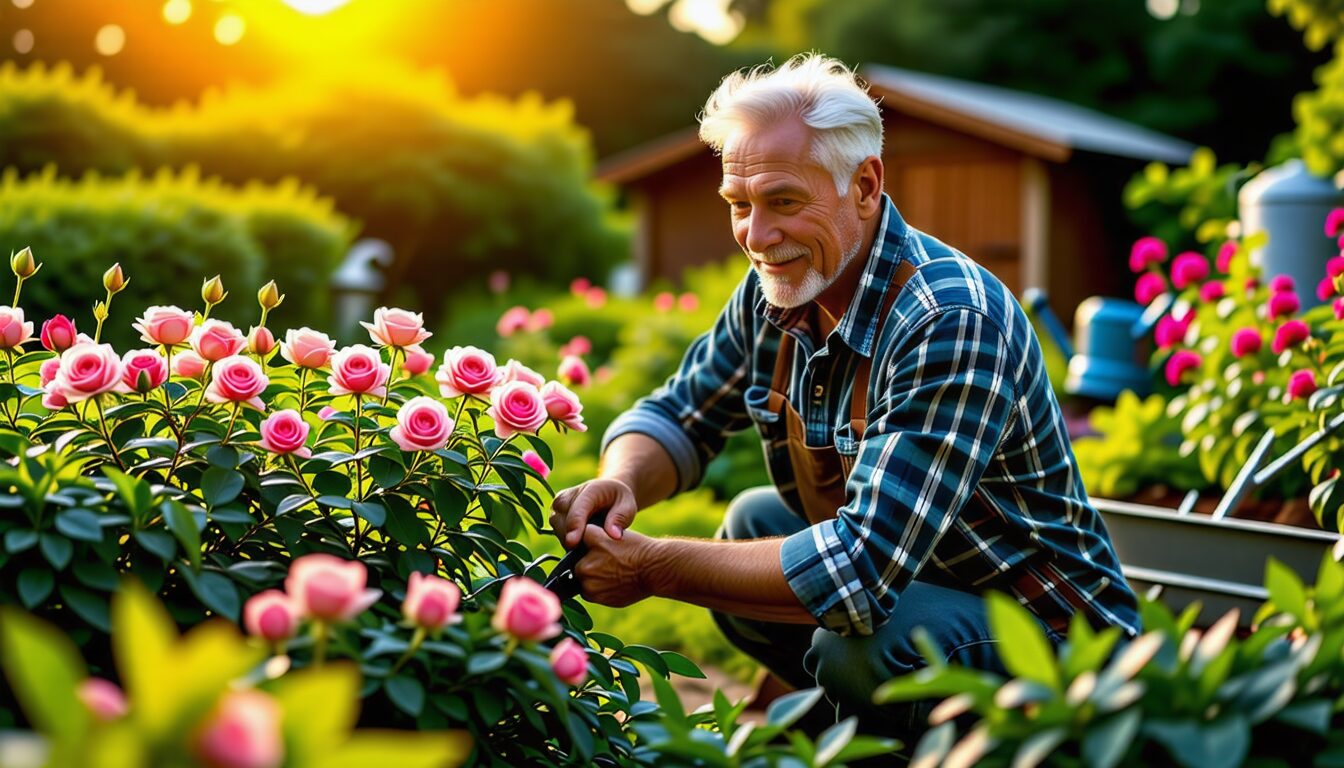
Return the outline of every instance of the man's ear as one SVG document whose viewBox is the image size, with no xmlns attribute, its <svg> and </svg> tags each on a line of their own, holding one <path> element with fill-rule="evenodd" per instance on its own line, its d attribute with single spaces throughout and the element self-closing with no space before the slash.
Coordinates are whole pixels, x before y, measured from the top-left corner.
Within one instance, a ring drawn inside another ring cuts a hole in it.
<svg viewBox="0 0 1344 768">
<path fill-rule="evenodd" d="M 882 200 L 884 171 L 881 159 L 875 156 L 870 156 L 863 161 L 855 172 L 854 177 L 854 183 L 857 189 L 857 201 L 860 218 L 866 220 L 879 215 L 882 210 Z"/>
</svg>

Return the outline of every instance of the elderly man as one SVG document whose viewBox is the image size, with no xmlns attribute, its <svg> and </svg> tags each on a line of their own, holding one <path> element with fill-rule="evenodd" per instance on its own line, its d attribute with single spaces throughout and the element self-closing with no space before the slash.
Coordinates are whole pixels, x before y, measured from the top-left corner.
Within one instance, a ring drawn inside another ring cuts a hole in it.
<svg viewBox="0 0 1344 768">
<path fill-rule="evenodd" d="M 1117 626 L 1132 637 L 1140 627 L 1135 603 L 1099 515 L 1087 499 L 1032 328 L 1011 293 L 993 275 L 956 250 L 906 224 L 883 191 L 882 122 L 876 105 L 845 65 L 821 55 L 803 55 L 775 69 L 764 67 L 727 77 L 705 104 L 699 135 L 722 156 L 722 195 L 750 269 L 710 330 L 694 341 L 675 376 L 616 420 L 605 436 L 600 477 L 559 493 L 551 520 L 565 545 L 590 547 L 576 571 L 587 599 L 619 607 L 655 594 L 708 607 L 730 639 L 794 687 L 821 685 L 842 714 L 862 715 L 866 727 L 901 732 L 921 726 L 919 708 L 897 711 L 871 704 L 880 682 L 923 665 L 910 633 L 921 626 L 948 660 L 999 670 L 981 593 L 992 588 L 1014 596 L 1035 615 L 1056 643 L 1076 613 L 1095 627 Z M 637 511 L 696 485 L 728 435 L 754 425 L 762 437 L 773 486 L 746 492 L 731 503 L 718 540 L 656 539 L 627 530 Z M 587 523 L 600 512 L 608 513 L 603 527 Z"/>
</svg>

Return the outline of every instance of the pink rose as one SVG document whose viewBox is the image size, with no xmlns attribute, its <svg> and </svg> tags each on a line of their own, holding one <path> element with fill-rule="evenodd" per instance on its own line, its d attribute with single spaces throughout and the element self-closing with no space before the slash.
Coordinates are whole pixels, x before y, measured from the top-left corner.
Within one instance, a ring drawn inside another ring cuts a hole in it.
<svg viewBox="0 0 1344 768">
<path fill-rule="evenodd" d="M 247 338 L 231 324 L 223 320 L 211 319 L 206 321 L 193 332 L 190 341 L 193 350 L 204 359 L 211 362 L 217 362 L 225 358 L 236 355 L 247 346 Z"/>
<path fill-rule="evenodd" d="M 558 368 L 558 376 L 560 380 L 571 386 L 585 386 L 591 382 L 591 373 L 587 365 L 581 357 L 570 355 L 562 360 Z"/>
<path fill-rule="evenodd" d="M 545 383 L 545 378 L 538 372 L 511 358 L 500 370 L 500 377 L 495 386 L 499 386 L 507 383 L 519 381 L 531 384 L 539 388 Z"/>
<path fill-rule="evenodd" d="M 482 395 L 489 392 L 498 382 L 500 374 L 492 354 L 472 346 L 458 346 L 448 350 L 444 354 L 443 361 L 436 374 L 441 396 L 448 398 L 454 398 L 466 394 Z"/>
<path fill-rule="evenodd" d="M 1195 252 L 1183 252 L 1174 259 L 1171 270 L 1172 283 L 1179 290 L 1200 283 L 1209 276 L 1209 266 L 1203 255 Z"/>
<path fill-rule="evenodd" d="M 532 332 L 544 330 L 552 326 L 554 322 L 554 315 L 551 309 L 545 308 L 540 308 L 531 314 L 526 325 L 526 330 Z"/>
<path fill-rule="evenodd" d="M 1271 346 L 1272 352 L 1276 355 L 1305 341 L 1310 337 L 1310 329 L 1305 322 L 1298 320 L 1291 320 L 1282 324 L 1276 331 Z"/>
<path fill-rule="evenodd" d="M 368 331 L 374 343 L 380 346 L 400 347 L 404 348 L 418 344 L 429 338 L 433 334 L 424 329 L 423 314 L 395 308 L 380 307 L 375 312 L 373 324 L 361 321 L 361 325 Z"/>
<path fill-rule="evenodd" d="M 75 344 L 78 336 L 74 322 L 64 315 L 58 314 L 43 323 L 40 334 L 41 343 L 44 348 L 59 354 Z"/>
<path fill-rule="evenodd" d="M 211 381 L 206 390 L 205 399 L 213 403 L 241 403 L 260 411 L 265 411 L 265 405 L 259 396 L 270 382 L 259 363 L 249 358 L 235 355 L 221 359 L 215 363 L 212 369 Z"/>
<path fill-rule="evenodd" d="M 332 373 L 328 376 L 329 390 L 334 395 L 370 395 L 380 398 L 386 394 L 385 386 L 390 375 L 390 365 L 382 362 L 379 353 L 374 349 L 364 345 L 354 345 L 338 351 L 331 359 Z"/>
<path fill-rule="evenodd" d="M 305 327 L 297 329 L 291 329 L 286 332 L 285 341 L 280 343 L 281 357 L 298 367 L 310 369 L 319 369 L 327 365 L 335 351 L 335 343 L 327 334 Z"/>
<path fill-rule="evenodd" d="M 700 303 L 698 295 L 693 292 L 684 292 L 678 298 L 678 307 L 683 312 L 690 313 L 699 310 Z"/>
<path fill-rule="evenodd" d="M 1319 301 L 1323 302 L 1328 300 L 1336 294 L 1335 284 L 1332 277 L 1327 276 L 1321 279 L 1318 283 L 1316 290 L 1316 296 Z"/>
<path fill-rule="evenodd" d="M 1331 237 L 1335 237 L 1341 234 L 1341 228 L 1344 227 L 1344 208 L 1335 208 L 1329 212 L 1325 221 L 1324 231 L 1326 236 Z"/>
<path fill-rule="evenodd" d="M 53 411 L 57 411 L 63 409 L 69 404 L 64 395 L 57 391 L 49 390 L 42 395 L 41 403 L 43 407 Z"/>
<path fill-rule="evenodd" d="M 1219 272 L 1226 275 L 1230 269 L 1231 261 L 1235 256 L 1238 250 L 1238 246 L 1236 241 L 1227 241 L 1220 246 L 1216 259 L 1216 265 Z"/>
<path fill-rule="evenodd" d="M 571 338 L 569 342 L 561 347 L 560 352 L 560 357 L 565 357 L 572 354 L 582 356 L 592 353 L 592 345 L 590 340 L 586 336 L 578 335 Z"/>
<path fill-rule="evenodd" d="M 587 654 L 583 646 L 570 637 L 565 637 L 554 647 L 550 655 L 550 662 L 557 679 L 569 685 L 579 685 L 587 678 Z"/>
<path fill-rule="evenodd" d="M 1243 328 L 1236 331 L 1233 335 L 1230 342 L 1232 354 L 1239 358 L 1258 353 L 1263 345 L 1263 339 L 1259 331 L 1253 328 Z"/>
<path fill-rule="evenodd" d="M 571 295 L 578 297 L 583 297 L 592 286 L 591 281 L 584 277 L 577 277 L 571 281 L 570 286 Z"/>
<path fill-rule="evenodd" d="M 1157 237 L 1148 236 L 1139 239 L 1133 244 L 1129 260 L 1130 269 L 1136 273 L 1142 272 L 1151 265 L 1163 263 L 1167 257 L 1167 245 Z"/>
<path fill-rule="evenodd" d="M 521 641 L 540 641 L 554 636 L 563 630 L 558 622 L 562 614 L 560 600 L 554 593 L 524 576 L 516 576 L 505 581 L 491 624 L 496 630 L 510 635 Z"/>
<path fill-rule="evenodd" d="M 197 759 L 209 768 L 279 768 L 284 761 L 285 751 L 281 727 L 282 709 L 270 695 L 254 689 L 226 691 L 213 711 L 208 715 L 193 739 L 193 750 Z"/>
<path fill-rule="evenodd" d="M 549 418 L 576 431 L 587 431 L 581 415 L 582 405 L 578 396 L 561 383 L 557 381 L 546 382 L 540 391 Z"/>
<path fill-rule="evenodd" d="M 126 392 L 147 393 L 157 388 L 167 381 L 169 373 L 167 359 L 156 349 L 143 349 L 127 352 L 122 359 L 123 372 L 121 382 Z"/>
<path fill-rule="evenodd" d="M 505 293 L 508 289 L 511 281 L 510 274 L 504 270 L 493 270 L 488 277 L 488 287 L 491 293 L 498 295 Z"/>
<path fill-rule="evenodd" d="M 426 396 L 417 396 L 409 400 L 399 408 L 397 415 L 397 425 L 390 430 L 389 437 L 402 451 L 433 451 L 446 447 L 454 427 L 454 423 L 443 403 L 434 398 Z"/>
<path fill-rule="evenodd" d="M 293 561 L 285 583 L 285 590 L 301 615 L 326 623 L 347 622 L 358 616 L 375 603 L 382 594 L 380 590 L 366 588 L 367 570 L 361 562 L 354 560 L 344 560 L 331 554 L 315 553 L 303 556 Z"/>
<path fill-rule="evenodd" d="M 524 381 L 513 381 L 500 386 L 491 393 L 492 403 L 486 413 L 495 421 L 495 433 L 502 439 L 508 439 L 516 433 L 535 434 L 545 423 L 548 417 L 547 410 L 541 395 L 536 386 Z"/>
<path fill-rule="evenodd" d="M 141 333 L 141 339 L 148 343 L 171 347 L 182 343 L 190 338 L 195 327 L 193 315 L 175 306 L 151 306 L 146 309 L 141 317 L 133 324 L 133 328 Z"/>
<path fill-rule="evenodd" d="M 55 378 L 59 370 L 60 361 L 60 357 L 53 357 L 43 362 L 39 368 L 40 386 L 44 388 L 48 387 Z"/>
<path fill-rule="evenodd" d="M 1334 315 L 1337 320 L 1344 320 L 1344 297 L 1336 299 L 1333 303 L 1333 307 Z"/>
<path fill-rule="evenodd" d="M 1166 279 L 1160 274 L 1149 271 L 1140 275 L 1136 282 L 1134 294 L 1138 303 L 1145 306 L 1167 291 Z"/>
<path fill-rule="evenodd" d="M 264 326 L 252 326 L 247 337 L 247 348 L 250 353 L 264 358 L 272 352 L 276 345 L 276 340 L 272 332 Z"/>
<path fill-rule="evenodd" d="M 1288 275 L 1276 275 L 1271 280 L 1269 284 L 1269 289 L 1271 293 L 1290 292 L 1295 291 L 1295 283 L 1292 277 Z"/>
<path fill-rule="evenodd" d="M 1271 320 L 1290 315 L 1300 310 L 1300 301 L 1296 294 L 1290 291 L 1284 292 L 1272 293 L 1267 304 L 1267 317 Z"/>
<path fill-rule="evenodd" d="M 1200 355 L 1190 350 L 1179 350 L 1168 359 L 1165 369 L 1166 380 L 1173 387 L 1179 386 L 1184 378 L 1186 373 L 1199 368 L 1202 364 L 1202 359 Z"/>
<path fill-rule="evenodd" d="M 79 342 L 62 353 L 57 374 L 51 386 L 69 403 L 76 403 L 101 394 L 114 391 L 121 382 L 122 366 L 121 360 L 110 345 Z"/>
<path fill-rule="evenodd" d="M 432 366 L 435 358 L 433 354 L 425 351 L 418 346 L 410 346 L 405 351 L 405 359 L 402 365 L 404 371 L 412 377 L 426 373 Z"/>
<path fill-rule="evenodd" d="M 201 379 L 204 375 L 208 362 L 192 351 L 188 350 L 174 356 L 172 361 L 173 373 L 181 377 L 196 380 Z"/>
<path fill-rule="evenodd" d="M 1337 256 L 1327 260 L 1327 274 L 1331 279 L 1344 273 L 1344 256 Z"/>
<path fill-rule="evenodd" d="M 1209 303 L 1217 301 L 1225 296 L 1225 289 L 1223 283 L 1219 281 L 1211 281 L 1200 287 L 1200 297 L 1202 302 Z"/>
<path fill-rule="evenodd" d="M 526 450 L 522 455 L 522 461 L 535 471 L 541 478 L 545 479 L 550 473 L 551 469 L 542 458 L 539 454 L 532 450 Z"/>
<path fill-rule="evenodd" d="M 1287 387 L 1288 400 L 1295 400 L 1307 398 L 1318 389 L 1314 371 L 1309 370 L 1298 370 L 1291 374 Z"/>
<path fill-rule="evenodd" d="M 294 453 L 304 458 L 311 457 L 311 451 L 304 445 L 311 429 L 297 410 L 285 409 L 274 412 L 260 424 L 261 444 L 266 450 L 279 455 Z"/>
<path fill-rule="evenodd" d="M 585 304 L 592 309 L 598 309 L 604 306 L 607 300 L 607 293 L 602 287 L 592 287 L 584 295 Z"/>
<path fill-rule="evenodd" d="M 318 412 L 319 419 L 326 421 L 330 419 L 331 417 L 340 413 L 338 410 L 331 406 L 325 406 Z"/>
<path fill-rule="evenodd" d="M 0 306 L 0 348 L 7 349 L 14 349 L 33 339 L 34 323 L 24 321 L 24 313 L 21 307 Z"/>
<path fill-rule="evenodd" d="M 461 598 L 461 593 L 458 587 L 452 582 L 437 576 L 414 572 L 410 576 L 407 592 L 402 608 L 405 619 L 412 625 L 432 631 L 439 630 L 459 617 L 455 617 Z"/>
<path fill-rule="evenodd" d="M 129 706 L 123 691 L 115 684 L 105 679 L 90 677 L 80 682 L 76 690 L 77 697 L 98 722 L 108 722 L 119 719 L 128 713 Z"/>
<path fill-rule="evenodd" d="M 496 331 L 500 337 L 507 338 L 520 331 L 526 329 L 531 314 L 525 307 L 515 306 L 506 311 L 497 322 Z"/>
<path fill-rule="evenodd" d="M 655 310 L 660 313 L 666 313 L 671 311 L 676 305 L 676 295 L 670 292 L 664 291 L 658 293 L 654 298 L 653 303 Z"/>
<path fill-rule="evenodd" d="M 261 638 L 272 644 L 278 644 L 291 638 L 297 633 L 299 618 L 290 598 L 279 589 L 268 589 L 253 596 L 245 604 L 243 610 L 244 626 L 250 635 Z"/>
</svg>

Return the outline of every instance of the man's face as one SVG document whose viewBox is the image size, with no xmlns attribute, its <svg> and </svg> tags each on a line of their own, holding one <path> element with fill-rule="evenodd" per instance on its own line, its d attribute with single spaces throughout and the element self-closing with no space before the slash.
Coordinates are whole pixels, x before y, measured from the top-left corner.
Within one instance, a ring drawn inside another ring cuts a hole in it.
<svg viewBox="0 0 1344 768">
<path fill-rule="evenodd" d="M 720 193 L 730 206 L 735 239 L 751 259 L 768 303 L 790 309 L 812 301 L 837 279 L 859 251 L 863 238 L 853 183 L 844 197 L 837 194 L 833 177 L 811 157 L 813 131 L 796 119 L 759 129 L 740 131 L 725 144 L 722 157 L 723 177 Z"/>
</svg>

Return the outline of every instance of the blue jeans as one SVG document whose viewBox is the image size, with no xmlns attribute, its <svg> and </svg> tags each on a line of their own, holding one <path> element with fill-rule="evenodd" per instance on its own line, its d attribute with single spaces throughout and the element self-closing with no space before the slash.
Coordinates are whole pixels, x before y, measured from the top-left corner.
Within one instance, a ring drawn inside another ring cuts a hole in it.
<svg viewBox="0 0 1344 768">
<path fill-rule="evenodd" d="M 984 601 L 980 595 L 916 579 L 902 592 L 895 614 L 872 635 L 847 637 L 813 625 L 769 623 L 713 612 L 713 618 L 731 642 L 795 688 L 823 687 L 830 708 L 822 717 L 827 723 L 858 715 L 861 731 L 903 738 L 908 747 L 927 726 L 927 717 L 936 701 L 878 705 L 871 700 L 879 684 L 927 665 L 912 640 L 912 629 L 922 626 L 949 662 L 1006 675 L 989 629 Z M 735 540 L 786 536 L 808 527 L 806 522 L 792 513 L 772 486 L 743 491 L 730 505 L 717 537 Z M 1059 643 L 1055 633 L 1047 632 L 1052 642 Z M 811 721 L 814 726 L 821 724 L 815 715 Z"/>
</svg>

